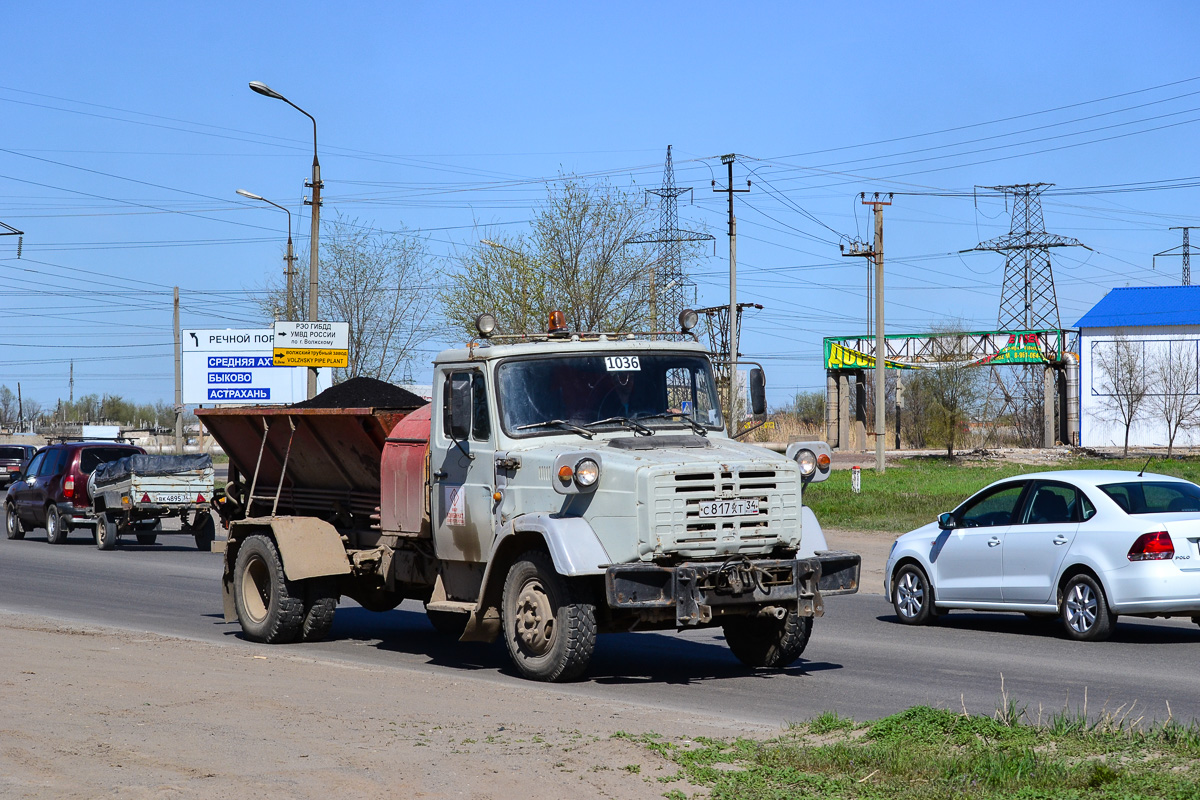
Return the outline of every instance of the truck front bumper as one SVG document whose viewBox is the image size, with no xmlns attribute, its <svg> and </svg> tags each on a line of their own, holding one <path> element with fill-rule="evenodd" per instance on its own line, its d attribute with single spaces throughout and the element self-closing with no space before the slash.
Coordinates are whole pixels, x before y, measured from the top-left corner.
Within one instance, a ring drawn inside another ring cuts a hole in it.
<svg viewBox="0 0 1200 800">
<path fill-rule="evenodd" d="M 674 609 L 677 627 L 684 627 L 710 623 L 714 616 L 747 614 L 770 608 L 794 610 L 803 616 L 823 615 L 823 596 L 854 593 L 858 588 L 861 558 L 858 554 L 841 551 L 826 551 L 807 558 L 782 560 L 768 559 L 731 558 L 721 562 L 687 562 L 674 566 L 646 564 L 622 564 L 608 567 L 605 577 L 608 605 L 616 611 L 650 612 Z"/>
</svg>

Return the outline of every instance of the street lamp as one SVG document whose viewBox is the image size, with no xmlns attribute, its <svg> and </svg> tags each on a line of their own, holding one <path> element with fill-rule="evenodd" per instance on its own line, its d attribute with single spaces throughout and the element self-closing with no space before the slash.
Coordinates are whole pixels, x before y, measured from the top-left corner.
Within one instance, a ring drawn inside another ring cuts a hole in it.
<svg viewBox="0 0 1200 800">
<path fill-rule="evenodd" d="M 310 114 L 261 82 L 251 81 L 248 87 L 258 94 L 285 102 L 309 118 L 313 125 L 314 151 L 311 182 L 312 194 L 311 204 L 312 208 L 311 223 L 308 320 L 314 322 L 318 320 L 318 275 L 319 257 L 318 252 L 320 193 L 322 186 L 319 161 L 317 154 L 317 132 L 315 118 Z M 317 368 L 310 368 L 308 375 L 308 399 L 312 398 L 316 395 L 317 375 Z"/>
<path fill-rule="evenodd" d="M 294 309 L 293 277 L 294 273 L 294 261 L 291 218 L 290 210 L 283 206 L 258 195 L 252 193 L 243 189 L 237 189 L 235 193 L 249 199 L 263 202 L 285 211 L 288 217 L 288 233 L 286 263 L 287 261 L 286 278 L 286 317 L 287 321 L 293 321 L 295 316 Z"/>
</svg>

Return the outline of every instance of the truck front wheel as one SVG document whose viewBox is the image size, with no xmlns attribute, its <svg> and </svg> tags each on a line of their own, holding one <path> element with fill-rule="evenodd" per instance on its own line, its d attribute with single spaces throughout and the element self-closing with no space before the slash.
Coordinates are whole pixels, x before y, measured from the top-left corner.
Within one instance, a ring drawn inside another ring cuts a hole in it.
<svg viewBox="0 0 1200 800">
<path fill-rule="evenodd" d="M 744 664 L 753 668 L 767 668 L 780 669 L 788 666 L 798 659 L 806 647 L 811 635 L 813 619 L 791 611 L 781 618 L 770 616 L 737 618 L 725 622 L 723 628 L 727 644 L 734 655 Z"/>
<path fill-rule="evenodd" d="M 286 579 L 280 557 L 273 541 L 264 535 L 251 535 L 243 541 L 238 551 L 234 569 L 234 593 L 237 616 L 244 633 L 250 640 L 270 644 L 294 642 L 300 637 L 305 618 L 305 605 L 302 591 Z"/>
<path fill-rule="evenodd" d="M 593 651 L 596 637 L 595 606 L 587 601 L 578 586 L 557 573 L 548 555 L 539 551 L 531 551 L 522 555 L 509 570 L 503 591 L 502 618 L 505 641 L 513 663 L 523 677 L 543 681 L 567 681 L 578 677 L 585 671 Z"/>
</svg>

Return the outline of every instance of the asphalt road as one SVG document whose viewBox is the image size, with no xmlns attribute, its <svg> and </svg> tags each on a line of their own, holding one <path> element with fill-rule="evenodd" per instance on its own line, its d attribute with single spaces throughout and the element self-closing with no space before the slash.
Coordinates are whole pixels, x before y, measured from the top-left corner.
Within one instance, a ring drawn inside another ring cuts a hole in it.
<svg viewBox="0 0 1200 800">
<path fill-rule="evenodd" d="M 1001 686 L 1033 715 L 1082 708 L 1086 691 L 1088 712 L 1095 714 L 1137 702 L 1133 717 L 1166 718 L 1168 701 L 1175 720 L 1200 719 L 1200 697 L 1193 668 L 1200 650 L 1200 627 L 1184 620 L 1121 620 L 1111 641 L 1086 645 L 1062 639 L 1055 624 L 1033 623 L 1018 615 L 955 612 L 935 627 L 915 628 L 899 625 L 883 596 L 863 594 L 829 599 L 804 657 L 787 671 L 748 674 L 725 648 L 719 630 L 682 633 L 640 633 L 602 636 L 585 680 L 554 690 L 771 724 L 808 719 L 828 709 L 861 720 L 887 715 L 918 703 L 990 714 L 1000 705 Z M 0 610 L 224 643 L 231 648 L 246 647 L 238 626 L 223 621 L 219 588 L 220 558 L 196 550 L 189 536 L 161 536 L 158 545 L 144 547 L 123 539 L 117 551 L 99 552 L 86 532 L 75 532 L 63 546 L 48 546 L 40 529 L 19 540 L 0 539 Z M 418 604 L 408 602 L 392 612 L 377 615 L 343 599 L 329 642 L 286 646 L 289 650 L 325 659 L 374 664 L 493 683 L 499 687 L 525 683 L 511 672 L 502 645 L 460 644 L 435 635 Z"/>
</svg>

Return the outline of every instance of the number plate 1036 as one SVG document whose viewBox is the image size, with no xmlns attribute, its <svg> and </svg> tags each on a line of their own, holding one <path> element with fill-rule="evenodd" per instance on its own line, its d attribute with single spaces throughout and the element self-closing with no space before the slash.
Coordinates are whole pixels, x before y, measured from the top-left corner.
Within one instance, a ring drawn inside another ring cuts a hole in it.
<svg viewBox="0 0 1200 800">
<path fill-rule="evenodd" d="M 607 356 L 604 358 L 606 371 L 640 371 L 640 363 L 639 356 L 620 355 L 618 356 Z"/>
<path fill-rule="evenodd" d="M 760 502 L 758 498 L 704 501 L 699 502 L 699 516 L 704 517 L 719 517 L 756 515 L 760 513 Z"/>
</svg>

